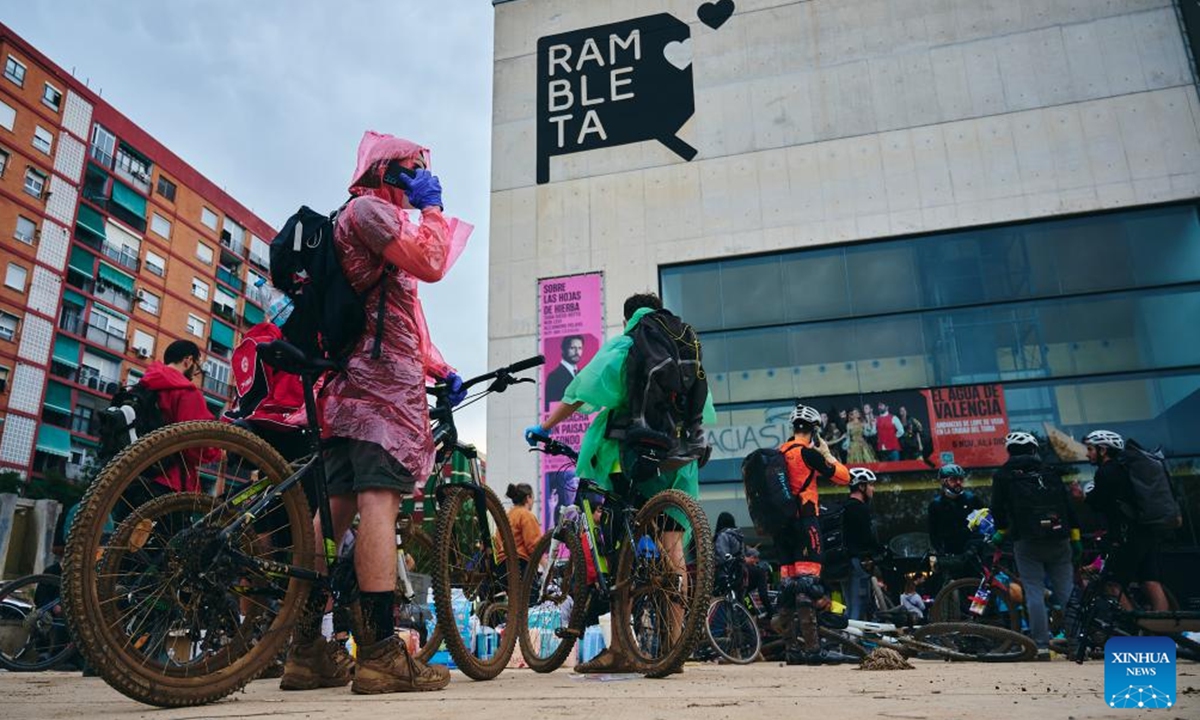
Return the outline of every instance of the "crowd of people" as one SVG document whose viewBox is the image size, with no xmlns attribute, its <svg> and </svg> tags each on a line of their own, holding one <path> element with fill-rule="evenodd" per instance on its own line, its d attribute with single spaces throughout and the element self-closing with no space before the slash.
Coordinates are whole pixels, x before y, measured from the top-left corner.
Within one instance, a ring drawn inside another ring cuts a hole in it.
<svg viewBox="0 0 1200 720">
<path fill-rule="evenodd" d="M 904 406 L 900 406 L 894 415 L 886 402 L 879 402 L 873 405 L 868 402 L 859 407 L 853 407 L 847 410 L 834 408 L 820 414 L 820 434 L 822 442 L 830 447 L 832 453 L 840 462 L 860 465 L 907 460 L 928 460 L 933 450 L 932 441 L 924 424 Z"/>
</svg>

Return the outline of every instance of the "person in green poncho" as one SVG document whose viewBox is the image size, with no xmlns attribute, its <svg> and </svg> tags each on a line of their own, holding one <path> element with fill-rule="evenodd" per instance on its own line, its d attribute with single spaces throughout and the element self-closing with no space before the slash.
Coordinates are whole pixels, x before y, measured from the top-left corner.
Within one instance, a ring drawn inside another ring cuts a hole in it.
<svg viewBox="0 0 1200 720">
<path fill-rule="evenodd" d="M 558 403 L 544 421 L 525 429 L 525 439 L 532 447 L 537 436 L 547 436 L 554 427 L 577 412 L 587 415 L 599 412 L 591 422 L 581 442 L 576 470 L 578 477 L 590 480 L 606 491 L 614 490 L 612 476 L 621 473 L 619 440 L 605 437 L 609 416 L 622 413 L 628 406 L 625 365 L 633 341 L 629 333 L 647 315 L 662 308 L 661 300 L 653 292 L 631 295 L 624 303 L 625 332 L 608 340 L 567 386 L 562 402 Z M 698 463 L 693 461 L 631 486 L 634 502 L 645 501 L 662 490 L 677 489 L 698 500 L 699 492 Z M 576 666 L 576 672 L 625 672 L 633 669 L 625 653 L 617 648 L 609 648 L 588 662 Z M 711 393 L 707 393 L 701 423 L 714 424 L 716 419 Z M 681 568 L 684 563 L 682 556 L 683 538 L 669 545 L 680 548 L 679 558 L 672 558 Z"/>
</svg>

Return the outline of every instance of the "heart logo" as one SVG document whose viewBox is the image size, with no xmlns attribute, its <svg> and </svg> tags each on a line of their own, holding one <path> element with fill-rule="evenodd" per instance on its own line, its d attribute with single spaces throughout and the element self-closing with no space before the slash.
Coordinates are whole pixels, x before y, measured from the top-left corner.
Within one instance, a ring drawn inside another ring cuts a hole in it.
<svg viewBox="0 0 1200 720">
<path fill-rule="evenodd" d="M 693 53 L 691 43 L 691 37 L 681 41 L 674 41 L 669 43 L 664 47 L 663 52 L 664 58 L 672 65 L 681 71 L 686 69 L 692 63 L 693 57 Z"/>
<path fill-rule="evenodd" d="M 735 8 L 735 4 L 733 0 L 718 0 L 714 2 L 703 3 L 698 9 L 697 15 L 701 22 L 714 30 L 718 29 L 733 15 Z"/>
</svg>

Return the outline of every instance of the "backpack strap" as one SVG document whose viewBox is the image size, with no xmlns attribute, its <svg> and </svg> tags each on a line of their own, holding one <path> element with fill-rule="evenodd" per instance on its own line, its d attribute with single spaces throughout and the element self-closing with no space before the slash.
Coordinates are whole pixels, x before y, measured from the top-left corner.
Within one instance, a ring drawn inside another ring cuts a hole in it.
<svg viewBox="0 0 1200 720">
<path fill-rule="evenodd" d="M 816 477 L 816 471 L 809 467 L 810 473 L 796 494 L 797 497 L 808 489 Z M 803 450 L 803 447 L 794 441 L 788 444 L 782 452 L 786 460 L 788 453 L 794 450 Z"/>
<path fill-rule="evenodd" d="M 377 284 L 379 287 L 379 293 L 376 312 L 376 323 L 373 346 L 371 354 L 371 359 L 379 359 L 381 355 L 382 337 L 383 337 L 384 317 L 388 280 L 388 278 L 395 269 L 393 265 L 387 264 Z"/>
</svg>

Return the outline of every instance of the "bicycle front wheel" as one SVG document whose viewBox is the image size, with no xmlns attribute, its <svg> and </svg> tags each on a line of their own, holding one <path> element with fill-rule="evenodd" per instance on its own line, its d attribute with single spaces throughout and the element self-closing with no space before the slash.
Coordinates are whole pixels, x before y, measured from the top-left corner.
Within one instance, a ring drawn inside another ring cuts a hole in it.
<svg viewBox="0 0 1200 720">
<path fill-rule="evenodd" d="M 939 591 L 931 607 L 929 615 L 931 622 L 974 622 L 1019 631 L 1021 624 L 1020 610 L 1002 590 L 992 588 L 982 613 L 978 614 L 970 612 L 973 597 L 976 593 L 981 582 L 981 578 L 965 578 L 950 582 Z M 1000 609 L 1001 600 L 1005 603 L 1006 609 Z"/>
<path fill-rule="evenodd" d="M 943 649 L 948 659 L 959 659 L 954 655 L 964 655 L 969 659 L 982 662 L 1013 662 L 1034 660 L 1037 656 L 1037 646 L 1029 637 L 1007 629 L 972 623 L 934 623 L 916 628 L 911 635 L 914 640 Z"/>
<path fill-rule="evenodd" d="M 650 677 L 662 677 L 679 670 L 703 639 L 705 621 L 713 580 L 712 537 L 707 519 L 698 502 L 678 490 L 666 490 L 655 495 L 642 507 L 634 518 L 631 538 L 621 544 L 614 594 L 614 632 L 638 671 Z"/>
<path fill-rule="evenodd" d="M 209 703 L 235 692 L 267 668 L 288 639 L 311 583 L 288 576 L 288 565 L 312 572 L 316 553 L 311 516 L 301 486 L 295 485 L 224 541 L 221 532 L 246 514 L 253 501 L 290 475 L 287 462 L 261 438 L 224 422 L 199 421 L 169 425 L 131 444 L 101 471 L 80 503 L 64 555 L 64 607 L 81 654 L 111 687 L 140 702 L 169 708 Z M 177 476 L 206 458 L 198 473 L 231 483 L 228 499 L 197 493 L 166 491 L 159 479 Z"/>
<path fill-rule="evenodd" d="M 486 485 L 449 485 L 438 507 L 435 546 L 437 571 L 434 576 L 433 586 L 437 623 L 451 657 L 462 672 L 476 681 L 495 678 L 507 665 L 525 622 L 525 602 L 520 593 L 521 575 L 515 543 L 506 513 L 498 497 Z M 498 559 L 498 550 L 503 552 L 504 560 Z M 485 554 L 484 547 L 491 547 L 491 554 Z"/>
<path fill-rule="evenodd" d="M 736 664 L 749 664 L 757 659 L 761 646 L 761 639 L 756 620 L 745 606 L 726 597 L 714 598 L 709 606 L 706 618 L 705 628 L 709 642 L 713 647 L 726 661 Z"/>
<path fill-rule="evenodd" d="M 578 537 L 568 530 L 560 542 L 554 543 L 554 551 L 551 557 L 552 535 L 548 534 L 542 538 L 531 553 L 520 591 L 521 597 L 530 599 L 526 625 L 520 636 L 521 652 L 530 669 L 540 673 L 552 672 L 563 664 L 584 630 L 588 599 L 585 562 L 581 543 Z"/>
<path fill-rule="evenodd" d="M 60 576 L 48 574 L 39 574 L 18 578 L 0 587 L 0 668 L 16 672 L 34 672 L 54 669 L 76 656 L 61 603 Z"/>
<path fill-rule="evenodd" d="M 409 573 L 410 581 L 416 586 L 421 586 L 414 576 L 428 577 L 428 587 L 432 587 L 432 579 L 437 573 L 437 562 L 434 541 L 425 531 L 418 527 L 414 526 L 404 530 L 401 536 L 405 553 L 412 563 Z M 435 623 L 433 629 L 427 633 L 425 641 L 420 646 L 415 656 L 420 662 L 427 663 L 442 643 L 442 634 L 439 626 Z M 398 580 L 396 599 L 398 605 L 410 602 L 424 606 L 428 600 L 424 596 L 409 598 L 405 593 Z"/>
</svg>

